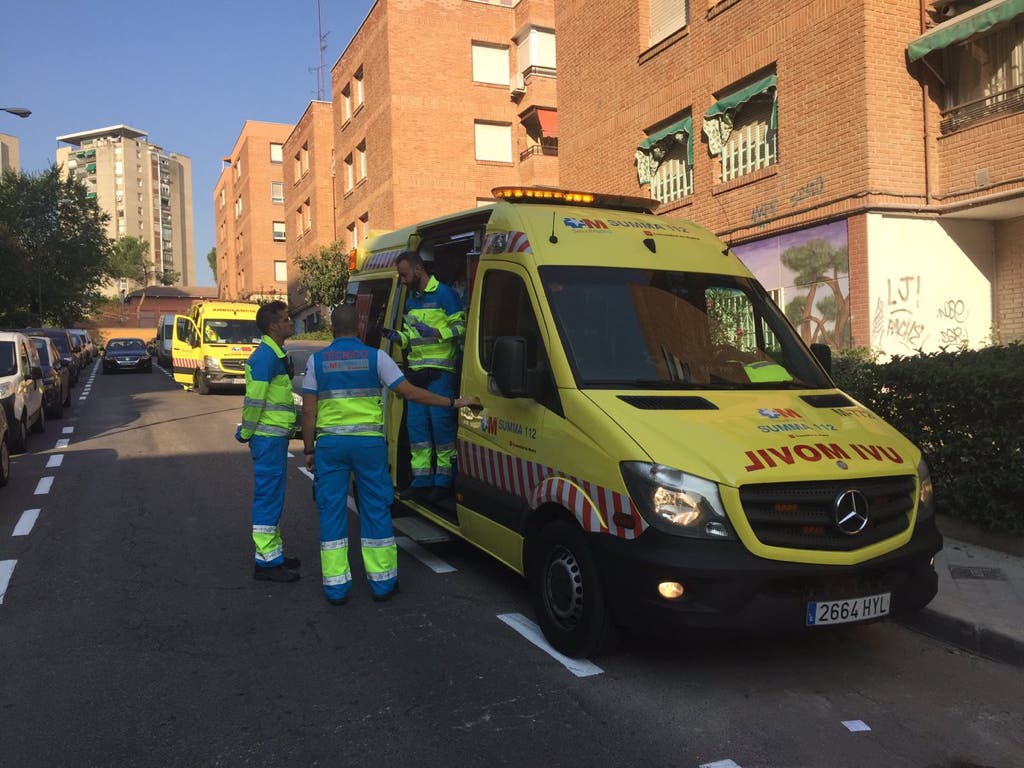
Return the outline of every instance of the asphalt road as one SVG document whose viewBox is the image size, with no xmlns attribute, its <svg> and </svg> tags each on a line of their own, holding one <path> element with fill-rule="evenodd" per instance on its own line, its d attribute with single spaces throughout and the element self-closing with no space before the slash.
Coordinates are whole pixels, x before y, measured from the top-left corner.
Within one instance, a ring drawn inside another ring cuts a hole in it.
<svg viewBox="0 0 1024 768">
<path fill-rule="evenodd" d="M 517 576 L 460 541 L 400 549 L 401 594 L 387 604 L 372 603 L 356 556 L 353 598 L 342 608 L 325 603 L 319 584 L 316 514 L 297 441 L 283 528 L 286 550 L 303 560 L 303 580 L 292 585 L 253 582 L 249 508 L 252 480 L 248 450 L 231 439 L 240 415 L 241 395 L 184 393 L 163 372 L 94 376 L 89 368 L 74 391 L 74 408 L 31 439 L 28 453 L 14 456 L 11 482 L 0 494 L 0 766 L 501 766 L 846 766 L 994 766 L 1024 766 L 1024 671 L 963 653 L 892 623 L 780 638 L 727 635 L 634 637 L 590 666 L 568 667 L 514 629 L 533 619 L 524 585 Z"/>
</svg>

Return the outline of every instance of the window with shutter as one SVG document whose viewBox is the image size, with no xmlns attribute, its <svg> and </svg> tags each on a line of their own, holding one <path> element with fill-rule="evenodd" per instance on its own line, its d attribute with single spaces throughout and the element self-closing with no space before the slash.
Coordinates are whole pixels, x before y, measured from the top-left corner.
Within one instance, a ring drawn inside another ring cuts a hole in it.
<svg viewBox="0 0 1024 768">
<path fill-rule="evenodd" d="M 654 45 L 667 37 L 674 32 L 686 26 L 688 22 L 688 0 L 650 0 L 650 44 Z"/>
</svg>

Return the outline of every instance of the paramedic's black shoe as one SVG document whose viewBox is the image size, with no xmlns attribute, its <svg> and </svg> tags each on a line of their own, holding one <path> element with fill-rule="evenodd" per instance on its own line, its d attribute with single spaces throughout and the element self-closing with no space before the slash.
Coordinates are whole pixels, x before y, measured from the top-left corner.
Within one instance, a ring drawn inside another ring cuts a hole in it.
<svg viewBox="0 0 1024 768">
<path fill-rule="evenodd" d="M 283 558 L 283 568 L 290 570 L 296 570 L 300 568 L 301 564 L 301 559 L 285 556 Z"/>
<path fill-rule="evenodd" d="M 265 568 L 254 566 L 254 579 L 257 580 L 277 582 L 282 583 L 293 582 L 301 579 L 299 574 L 280 565 L 275 567 Z"/>
<path fill-rule="evenodd" d="M 427 501 L 434 503 L 438 503 L 448 498 L 452 495 L 452 489 L 448 487 L 433 486 L 435 487 L 430 488 L 427 497 Z"/>
<path fill-rule="evenodd" d="M 404 501 L 410 501 L 418 503 L 422 503 L 428 500 L 430 492 L 434 489 L 429 487 L 411 486 L 400 493 L 399 498 Z"/>
<path fill-rule="evenodd" d="M 381 595 L 374 594 L 372 599 L 375 602 L 381 603 L 386 602 L 392 598 L 395 594 L 399 592 L 399 585 L 397 580 L 394 588 L 389 592 L 385 594 Z"/>
<path fill-rule="evenodd" d="M 348 600 L 348 596 L 338 598 L 327 598 L 329 603 L 334 606 L 341 606 L 346 604 Z"/>
</svg>

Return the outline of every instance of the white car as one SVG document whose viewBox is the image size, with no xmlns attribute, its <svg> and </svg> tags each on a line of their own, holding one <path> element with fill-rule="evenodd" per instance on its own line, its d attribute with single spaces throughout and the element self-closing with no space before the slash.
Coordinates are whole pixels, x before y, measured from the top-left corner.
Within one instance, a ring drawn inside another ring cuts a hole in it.
<svg viewBox="0 0 1024 768">
<path fill-rule="evenodd" d="M 45 414 L 43 406 L 43 374 L 38 353 L 33 343 L 26 335 L 16 332 L 0 332 L 0 401 L 6 414 L 9 430 L 9 446 L 12 451 L 21 452 L 26 449 L 29 431 L 40 433 L 45 429 Z"/>
</svg>

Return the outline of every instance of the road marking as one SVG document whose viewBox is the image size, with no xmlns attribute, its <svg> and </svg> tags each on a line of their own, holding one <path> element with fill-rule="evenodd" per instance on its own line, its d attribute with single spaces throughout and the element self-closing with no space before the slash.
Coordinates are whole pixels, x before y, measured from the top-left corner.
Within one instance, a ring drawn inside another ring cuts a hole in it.
<svg viewBox="0 0 1024 768">
<path fill-rule="evenodd" d="M 842 723 L 850 732 L 860 732 L 869 731 L 872 729 L 861 720 L 842 721 Z"/>
<path fill-rule="evenodd" d="M 81 401 L 83 401 L 87 399 L 86 396 L 83 395 L 78 398 Z"/>
<path fill-rule="evenodd" d="M 45 468 L 56 468 L 61 466 L 64 457 L 63 454 L 55 454 L 50 456 L 48 461 Z"/>
<path fill-rule="evenodd" d="M 298 468 L 300 472 L 308 477 L 311 481 L 315 481 L 315 475 L 309 470 L 304 466 L 300 465 Z"/>
<path fill-rule="evenodd" d="M 24 536 L 29 534 L 38 518 L 41 509 L 32 509 L 24 511 L 17 524 L 11 536 Z"/>
<path fill-rule="evenodd" d="M 422 547 L 414 541 L 406 537 L 398 536 L 394 539 L 398 546 L 417 559 L 429 568 L 436 573 L 445 573 L 454 572 L 458 569 L 438 558 Z"/>
<path fill-rule="evenodd" d="M 558 661 L 577 677 L 584 677 L 602 674 L 604 670 L 592 662 L 582 659 L 573 659 L 562 654 L 553 648 L 544 638 L 538 626 L 521 614 L 517 613 L 497 614 L 497 618 L 512 628 L 526 639 Z"/>
<path fill-rule="evenodd" d="M 702 764 L 697 768 L 743 768 L 740 766 L 731 759 L 725 759 L 709 763 Z"/>
<path fill-rule="evenodd" d="M 47 495 L 50 491 L 55 477 L 50 476 L 48 477 L 44 477 L 40 479 L 35 490 L 34 495 Z"/>
<path fill-rule="evenodd" d="M 295 454 L 288 452 L 287 455 L 290 458 L 295 458 Z"/>
<path fill-rule="evenodd" d="M 0 604 L 3 603 L 11 575 L 12 576 L 17 560 L 7 560 L 5 561 L 0 561 Z"/>
<path fill-rule="evenodd" d="M 58 439 L 55 445 L 55 449 L 61 449 L 69 447 L 70 440 L 66 439 Z"/>
<path fill-rule="evenodd" d="M 64 427 L 62 430 L 62 434 L 71 434 L 75 431 L 73 426 L 67 426 L 69 427 Z"/>
</svg>

